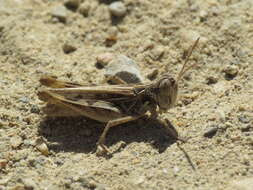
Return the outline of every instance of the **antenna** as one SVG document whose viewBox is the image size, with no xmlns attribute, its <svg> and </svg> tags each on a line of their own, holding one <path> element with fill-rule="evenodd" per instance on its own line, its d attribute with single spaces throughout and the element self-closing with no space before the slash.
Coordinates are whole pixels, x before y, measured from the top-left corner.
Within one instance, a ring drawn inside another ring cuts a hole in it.
<svg viewBox="0 0 253 190">
<path fill-rule="evenodd" d="M 181 70 L 178 75 L 177 79 L 177 83 L 185 73 L 190 69 L 196 65 L 197 64 L 193 64 L 188 67 L 186 67 L 187 64 L 191 55 L 192 55 L 193 50 L 195 49 L 199 41 L 200 37 L 199 36 L 195 42 L 192 47 L 190 47 L 187 53 L 187 55 L 185 61 Z"/>
</svg>

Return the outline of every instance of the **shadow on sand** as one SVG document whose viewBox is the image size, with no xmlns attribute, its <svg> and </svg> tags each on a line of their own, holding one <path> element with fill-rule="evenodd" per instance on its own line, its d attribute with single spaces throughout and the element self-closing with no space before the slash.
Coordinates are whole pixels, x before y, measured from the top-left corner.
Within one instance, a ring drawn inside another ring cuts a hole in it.
<svg viewBox="0 0 253 190">
<path fill-rule="evenodd" d="M 104 128 L 105 124 L 99 123 L 95 121 L 82 118 L 45 118 L 39 125 L 39 134 L 48 140 L 50 149 L 56 152 L 64 151 L 65 152 L 79 152 L 88 153 L 96 151 L 96 144 Z M 119 141 L 123 141 L 126 146 L 133 142 L 145 142 L 150 144 L 161 153 L 165 151 L 170 145 L 176 142 L 176 139 L 172 137 L 166 129 L 159 120 L 147 120 L 141 119 L 137 121 L 132 122 L 111 128 L 108 133 L 106 139 L 106 146 L 109 148 L 114 144 L 118 143 Z M 175 131 L 175 129 L 171 124 L 170 128 Z"/>
</svg>

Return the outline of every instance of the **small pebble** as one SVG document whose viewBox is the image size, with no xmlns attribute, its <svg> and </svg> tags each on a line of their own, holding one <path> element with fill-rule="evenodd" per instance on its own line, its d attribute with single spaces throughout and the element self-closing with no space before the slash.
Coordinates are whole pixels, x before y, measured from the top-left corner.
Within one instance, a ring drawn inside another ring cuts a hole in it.
<svg viewBox="0 0 253 190">
<path fill-rule="evenodd" d="M 107 34 L 110 36 L 117 36 L 118 32 L 118 28 L 114 26 L 113 26 L 109 28 L 108 27 Z"/>
<path fill-rule="evenodd" d="M 137 64 L 131 59 L 124 55 L 116 55 L 118 56 L 114 56 L 113 60 L 104 68 L 106 69 L 105 76 L 106 78 L 115 77 L 115 76 L 118 77 L 124 81 L 128 83 L 140 83 L 143 79 L 143 77 L 141 76 L 139 68 Z"/>
<path fill-rule="evenodd" d="M 89 13 L 91 7 L 89 3 L 87 2 L 88 3 L 85 2 L 81 4 L 78 10 L 80 14 L 84 16 L 85 17 L 86 17 L 90 14 Z"/>
<path fill-rule="evenodd" d="M 241 161 L 243 164 L 249 166 L 250 164 L 251 158 L 247 155 L 246 154 L 242 156 Z"/>
<path fill-rule="evenodd" d="M 68 54 L 73 52 L 76 51 L 77 48 L 73 45 L 67 42 L 63 44 L 62 48 L 65 54 Z"/>
<path fill-rule="evenodd" d="M 73 181 L 77 181 L 81 183 L 83 185 L 81 186 L 88 187 L 89 185 L 89 179 L 84 176 L 75 176 L 77 177 L 73 177 Z"/>
<path fill-rule="evenodd" d="M 107 38 L 106 36 L 105 43 L 106 47 L 111 47 L 116 43 L 118 39 L 117 36 L 108 36 Z"/>
<path fill-rule="evenodd" d="M 33 145 L 31 140 L 29 139 L 25 139 L 23 142 L 23 143 L 25 146 L 29 146 Z"/>
<path fill-rule="evenodd" d="M 243 105 L 239 105 L 238 110 L 238 111 L 242 111 L 240 112 L 245 111 L 248 109 Z"/>
<path fill-rule="evenodd" d="M 237 75 L 239 70 L 238 66 L 232 65 L 228 65 L 224 68 L 223 72 L 224 71 L 227 76 L 227 77 L 232 78 L 233 78 Z"/>
<path fill-rule="evenodd" d="M 0 25 L 0 31 L 1 33 L 4 29 L 4 26 Z"/>
<path fill-rule="evenodd" d="M 121 17 L 125 15 L 127 10 L 125 5 L 121 1 L 117 1 L 112 3 L 109 5 L 109 8 L 110 12 L 113 16 L 120 17 Z"/>
<path fill-rule="evenodd" d="M 212 127 L 208 128 L 207 128 L 203 135 L 204 137 L 211 138 L 216 134 L 219 128 L 215 126 Z"/>
<path fill-rule="evenodd" d="M 22 181 L 25 187 L 25 190 L 33 190 L 37 188 L 37 186 L 34 180 L 30 178 L 25 178 L 27 179 L 22 179 Z"/>
<path fill-rule="evenodd" d="M 174 166 L 173 170 L 174 174 L 179 174 L 177 173 L 181 170 L 180 169 L 178 166 Z"/>
<path fill-rule="evenodd" d="M 228 122 L 226 122 L 225 125 L 226 128 L 233 128 L 234 126 L 232 123 Z"/>
<path fill-rule="evenodd" d="M 232 135 L 230 138 L 232 142 L 241 141 L 242 137 L 239 135 Z"/>
<path fill-rule="evenodd" d="M 246 138 L 247 144 L 253 145 L 253 137 L 251 136 L 250 136 Z"/>
<path fill-rule="evenodd" d="M 201 10 L 199 13 L 200 20 L 201 22 L 205 21 L 208 15 L 208 12 L 204 10 Z"/>
<path fill-rule="evenodd" d="M 238 115 L 238 119 L 241 123 L 245 123 L 246 124 L 250 122 L 251 120 L 251 118 L 249 116 L 245 115 L 240 115 L 239 117 Z"/>
<path fill-rule="evenodd" d="M 194 30 L 181 29 L 179 32 L 180 37 L 181 41 L 180 45 L 181 45 L 185 53 L 185 56 L 188 51 L 189 47 L 190 47 L 195 43 L 198 38 L 200 38 L 199 40 L 198 47 L 205 47 L 208 41 L 209 40 L 205 37 L 200 35 L 200 33 Z"/>
<path fill-rule="evenodd" d="M 65 6 L 61 5 L 60 6 L 54 7 L 51 12 L 52 16 L 56 18 L 61 22 L 65 23 L 67 18 L 67 10 Z"/>
<path fill-rule="evenodd" d="M 76 10 L 79 6 L 80 4 L 80 0 L 65 0 L 65 3 L 64 3 L 66 7 L 72 10 Z"/>
<path fill-rule="evenodd" d="M 118 39 L 117 35 L 118 33 L 118 29 L 115 27 L 110 27 L 109 29 L 108 27 L 107 36 L 105 39 L 105 44 L 107 47 L 111 47 L 112 46 L 116 43 Z"/>
<path fill-rule="evenodd" d="M 225 110 L 219 109 L 215 112 L 217 112 L 219 119 L 221 122 L 225 122 L 226 120 L 226 113 L 223 111 Z"/>
<path fill-rule="evenodd" d="M 188 49 L 189 47 L 188 43 L 189 45 L 189 43 L 192 44 L 200 37 L 200 35 L 197 31 L 191 30 L 181 29 L 180 31 L 180 35 L 183 43 L 187 43 L 187 45 L 188 46 L 184 47 Z"/>
<path fill-rule="evenodd" d="M 217 83 L 218 82 L 218 78 L 213 76 L 208 76 L 206 79 L 206 84 L 210 85 L 213 84 Z"/>
<path fill-rule="evenodd" d="M 40 112 L 40 110 L 38 106 L 36 105 L 32 105 L 30 111 L 32 113 L 34 113 L 39 114 Z"/>
<path fill-rule="evenodd" d="M 103 184 L 101 184 L 97 183 L 96 186 L 95 190 L 106 190 L 106 186 Z"/>
<path fill-rule="evenodd" d="M 5 169 L 6 167 L 8 162 L 6 162 L 8 161 L 4 159 L 0 159 L 0 169 Z"/>
<path fill-rule="evenodd" d="M 103 54 L 99 54 L 96 58 L 97 63 L 96 61 L 96 67 L 100 69 L 100 68 L 104 68 L 107 64 L 108 65 L 109 62 L 113 60 L 114 56 L 114 54 L 110 53 L 101 53 Z"/>
<path fill-rule="evenodd" d="M 29 98 L 24 96 L 20 98 L 19 97 L 19 101 L 26 104 L 29 103 Z"/>
<path fill-rule="evenodd" d="M 244 125 L 240 127 L 240 129 L 242 132 L 246 132 L 253 131 L 253 125 L 249 124 L 249 125 L 244 126 L 246 125 Z"/>
<path fill-rule="evenodd" d="M 159 72 L 159 70 L 155 68 L 156 69 L 153 69 L 148 75 L 147 73 L 147 78 L 151 80 L 152 80 L 156 79 Z"/>
<path fill-rule="evenodd" d="M 45 142 L 44 143 L 43 139 L 37 139 L 36 141 L 36 145 L 35 146 L 37 149 L 38 150 L 44 155 L 46 156 L 49 155 L 49 151 L 47 146 Z"/>
<path fill-rule="evenodd" d="M 160 46 L 153 48 L 151 52 L 151 55 L 150 55 L 153 60 L 159 60 L 164 54 L 165 50 L 163 46 Z"/>
<path fill-rule="evenodd" d="M 6 174 L 5 179 L 3 176 L 0 180 L 0 185 L 6 185 L 10 180 L 11 180 L 9 176 L 8 178 Z M 4 188 L 2 189 L 0 188 L 2 190 L 4 190 Z M 0 186 L 0 187 L 1 187 L 2 186 Z"/>
<path fill-rule="evenodd" d="M 12 137 L 10 140 L 10 143 L 13 148 L 18 148 L 22 143 L 22 138 L 18 136 L 14 136 L 16 137 Z"/>
</svg>

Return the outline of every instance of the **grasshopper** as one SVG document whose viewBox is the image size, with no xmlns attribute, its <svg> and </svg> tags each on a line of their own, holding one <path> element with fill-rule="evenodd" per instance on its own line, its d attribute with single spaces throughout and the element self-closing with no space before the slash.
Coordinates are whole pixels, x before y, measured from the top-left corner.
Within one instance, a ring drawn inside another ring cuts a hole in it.
<svg viewBox="0 0 253 190">
<path fill-rule="evenodd" d="M 40 78 L 40 83 L 48 88 L 41 88 L 38 92 L 38 96 L 40 100 L 47 102 L 47 104 L 44 108 L 44 113 L 48 116 L 68 116 L 83 116 L 100 122 L 107 123 L 96 145 L 103 151 L 108 152 L 105 142 L 106 135 L 109 129 L 115 126 L 135 120 L 148 115 L 148 113 L 150 118 L 156 118 L 160 114 L 175 106 L 178 94 L 178 84 L 184 73 L 194 66 L 195 64 L 186 67 L 193 50 L 197 45 L 199 39 L 197 39 L 192 47 L 190 47 L 183 66 L 176 79 L 176 80 L 168 74 L 164 74 L 156 81 L 146 84 L 124 84 L 112 85 L 90 86 L 67 82 L 58 80 L 54 77 L 44 76 Z M 180 139 L 175 131 L 174 135 L 176 139 Z"/>
</svg>

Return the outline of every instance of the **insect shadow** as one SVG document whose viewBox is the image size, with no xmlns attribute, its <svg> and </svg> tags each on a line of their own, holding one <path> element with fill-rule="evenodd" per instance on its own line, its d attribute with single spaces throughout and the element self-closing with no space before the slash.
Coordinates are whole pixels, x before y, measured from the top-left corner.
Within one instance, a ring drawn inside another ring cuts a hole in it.
<svg viewBox="0 0 253 190">
<path fill-rule="evenodd" d="M 64 151 L 67 152 L 77 152 L 88 153 L 96 151 L 96 144 L 99 138 L 102 133 L 105 125 L 92 120 L 84 118 L 67 118 L 46 118 L 40 123 L 39 128 L 39 134 L 45 138 L 48 142 L 50 149 L 56 152 Z M 122 141 L 123 146 L 118 146 L 116 153 L 117 152 L 122 150 L 120 149 L 131 143 L 136 142 L 144 142 L 150 144 L 153 148 L 157 149 L 159 153 L 163 152 L 171 145 L 177 141 L 171 136 L 170 136 L 159 120 L 141 119 L 140 120 L 127 123 L 110 129 L 107 135 L 106 140 L 106 145 L 109 147 Z M 174 128 L 171 124 L 170 128 Z"/>
</svg>

